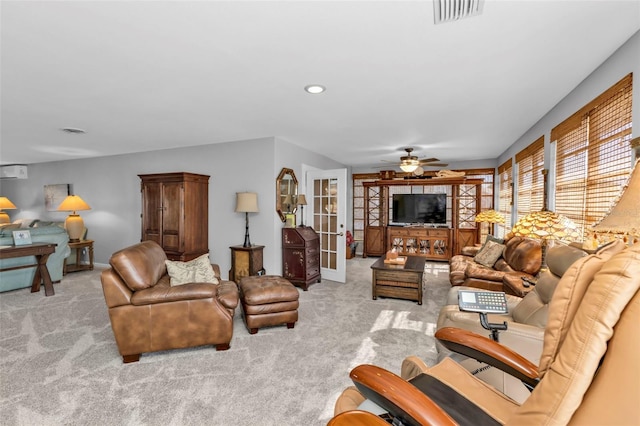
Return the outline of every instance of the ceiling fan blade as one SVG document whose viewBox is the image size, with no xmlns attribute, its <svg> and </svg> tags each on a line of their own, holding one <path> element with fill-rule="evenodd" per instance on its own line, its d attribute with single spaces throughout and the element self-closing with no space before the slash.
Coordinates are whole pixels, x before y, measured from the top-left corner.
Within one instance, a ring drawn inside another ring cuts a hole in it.
<svg viewBox="0 0 640 426">
<path fill-rule="evenodd" d="M 422 166 L 429 167 L 445 167 L 449 165 L 445 163 L 427 163 L 429 164 L 425 164 Z"/>
<path fill-rule="evenodd" d="M 433 162 L 437 162 L 440 161 L 439 159 L 435 158 L 426 158 L 424 159 L 419 159 L 420 164 L 424 164 Z"/>
</svg>

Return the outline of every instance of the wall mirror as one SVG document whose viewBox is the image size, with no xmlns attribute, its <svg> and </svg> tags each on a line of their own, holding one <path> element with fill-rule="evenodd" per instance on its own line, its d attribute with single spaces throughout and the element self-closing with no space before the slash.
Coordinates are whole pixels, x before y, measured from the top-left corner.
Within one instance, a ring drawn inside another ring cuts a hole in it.
<svg viewBox="0 0 640 426">
<path fill-rule="evenodd" d="M 297 206 L 297 195 L 298 183 L 294 171 L 288 168 L 283 168 L 277 178 L 276 183 L 276 210 L 282 222 L 286 222 L 286 215 L 295 213 Z"/>
</svg>

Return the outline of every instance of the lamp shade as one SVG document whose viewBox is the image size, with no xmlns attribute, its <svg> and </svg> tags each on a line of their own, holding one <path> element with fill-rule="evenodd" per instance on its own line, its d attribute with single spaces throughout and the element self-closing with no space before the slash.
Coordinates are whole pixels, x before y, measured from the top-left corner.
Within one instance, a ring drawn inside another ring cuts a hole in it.
<svg viewBox="0 0 640 426">
<path fill-rule="evenodd" d="M 611 208 L 605 216 L 591 228 L 597 235 L 607 234 L 620 235 L 630 239 L 632 242 L 640 237 L 640 173 L 639 168 L 640 158 L 638 158 L 630 175 L 619 196 L 615 199 Z"/>
<path fill-rule="evenodd" d="M 76 211 L 91 210 L 90 206 L 80 197 L 76 195 L 68 195 L 63 201 L 57 208 L 58 211 L 71 211 L 75 213 Z"/>
<path fill-rule="evenodd" d="M 547 210 L 543 210 L 528 214 L 517 222 L 514 226 L 511 231 L 515 236 L 519 236 L 542 240 L 555 240 L 574 241 L 582 237 L 578 229 L 577 225 L 567 217 Z"/>
<path fill-rule="evenodd" d="M 505 223 L 505 217 L 500 213 L 494 210 L 486 210 L 479 213 L 475 218 L 475 222 L 488 223 Z"/>
<path fill-rule="evenodd" d="M 235 212 L 246 212 L 244 213 L 253 212 L 259 212 L 258 205 L 257 197 L 257 193 L 249 192 L 240 192 L 236 194 L 236 205 Z"/>
<path fill-rule="evenodd" d="M 306 198 L 304 194 L 299 194 L 297 198 L 297 205 L 307 205 L 307 203 Z"/>
<path fill-rule="evenodd" d="M 11 209 L 17 209 L 17 207 L 6 197 L 0 197 L 0 210 Z"/>
</svg>

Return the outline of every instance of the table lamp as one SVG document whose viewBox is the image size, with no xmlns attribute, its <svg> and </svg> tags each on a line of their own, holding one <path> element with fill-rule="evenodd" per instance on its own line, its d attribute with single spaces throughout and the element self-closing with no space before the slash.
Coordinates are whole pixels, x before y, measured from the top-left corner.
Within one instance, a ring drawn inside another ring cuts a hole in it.
<svg viewBox="0 0 640 426">
<path fill-rule="evenodd" d="M 301 214 L 300 227 L 304 227 L 304 213 L 303 208 L 304 210 L 304 205 L 307 205 L 306 198 L 304 194 L 299 194 L 297 198 L 297 205 L 300 206 L 301 210 Z"/>
<path fill-rule="evenodd" d="M 593 225 L 591 229 L 594 233 L 594 242 L 597 247 L 599 239 L 604 239 L 606 243 L 608 240 L 619 238 L 630 244 L 640 241 L 640 173 L 638 165 L 640 161 L 640 136 L 631 140 L 631 146 L 636 152 L 636 160 L 631 173 L 627 181 L 623 186 L 621 192 L 614 201 L 608 213 L 600 220 Z"/>
<path fill-rule="evenodd" d="M 236 205 L 235 212 L 245 213 L 245 238 L 244 242 L 243 247 L 251 247 L 249 232 L 249 218 L 248 213 L 253 212 L 259 212 L 257 198 L 257 193 L 249 192 L 240 192 L 236 194 Z"/>
<path fill-rule="evenodd" d="M 0 223 L 10 223 L 10 218 L 8 214 L 1 210 L 8 209 L 17 209 L 17 207 L 6 197 L 0 197 Z"/>
<path fill-rule="evenodd" d="M 68 195 L 57 208 L 58 211 L 72 211 L 65 221 L 65 228 L 69 236 L 69 240 L 72 242 L 79 242 L 84 232 L 84 223 L 82 217 L 76 213 L 77 211 L 90 210 L 90 206 L 80 197 L 76 195 Z"/>
<path fill-rule="evenodd" d="M 541 240 L 542 252 L 542 264 L 541 269 L 546 266 L 546 251 L 549 240 L 561 240 L 570 242 L 579 239 L 581 235 L 576 224 L 564 215 L 560 215 L 554 212 L 543 209 L 540 211 L 529 213 L 518 221 L 511 230 L 512 235 Z"/>
<path fill-rule="evenodd" d="M 479 213 L 475 218 L 475 222 L 482 223 L 490 223 L 491 234 L 495 235 L 494 232 L 495 232 L 494 225 L 496 223 L 505 223 L 505 217 L 500 213 L 492 209 L 490 210 L 486 210 Z"/>
</svg>

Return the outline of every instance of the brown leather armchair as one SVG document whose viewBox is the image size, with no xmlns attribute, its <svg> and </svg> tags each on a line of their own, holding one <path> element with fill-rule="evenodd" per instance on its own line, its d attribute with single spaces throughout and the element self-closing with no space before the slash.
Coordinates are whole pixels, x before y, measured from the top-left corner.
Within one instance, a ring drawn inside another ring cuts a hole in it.
<svg viewBox="0 0 640 426">
<path fill-rule="evenodd" d="M 452 286 L 465 286 L 494 291 L 501 291 L 518 296 L 524 295 L 509 286 L 504 285 L 503 280 L 506 274 L 514 274 L 527 277 L 533 280 L 535 275 L 539 272 L 542 262 L 542 248 L 539 240 L 514 236 L 506 241 L 502 256 L 494 263 L 493 267 L 488 267 L 475 262 L 473 256 L 462 254 L 453 256 L 450 261 L 450 282 Z"/>
<path fill-rule="evenodd" d="M 549 319 L 545 330 L 543 351 L 538 366 L 495 341 L 465 330 L 443 327 L 435 336 L 451 350 L 474 357 L 515 376 L 533 390 L 521 405 L 475 377 L 455 362 L 448 358 L 408 381 L 386 370 L 370 365 L 357 366 L 350 375 L 361 395 L 376 403 L 405 425 L 454 424 L 500 424 L 511 425 L 534 424 L 572 425 L 593 424 L 640 424 L 640 364 L 636 360 L 640 347 L 636 328 L 640 322 L 640 243 L 612 255 L 596 254 L 577 260 L 559 282 L 549 308 Z M 342 406 L 330 424 L 337 426 L 349 424 L 350 411 Z M 369 423 L 361 412 L 356 412 L 359 424 L 377 424 L 373 414 L 367 416 L 373 420 Z M 349 399 L 357 403 L 351 387 Z"/>
<path fill-rule="evenodd" d="M 110 259 L 111 268 L 102 272 L 101 281 L 113 331 L 119 351 L 125 363 L 138 361 L 141 353 L 214 344 L 219 351 L 229 349 L 233 331 L 233 316 L 239 300 L 237 287 L 234 282 L 221 280 L 218 265 L 212 265 L 219 283 L 190 283 L 171 287 L 165 263 L 167 258 L 162 248 L 154 241 L 145 241 L 114 253 Z"/>
</svg>

